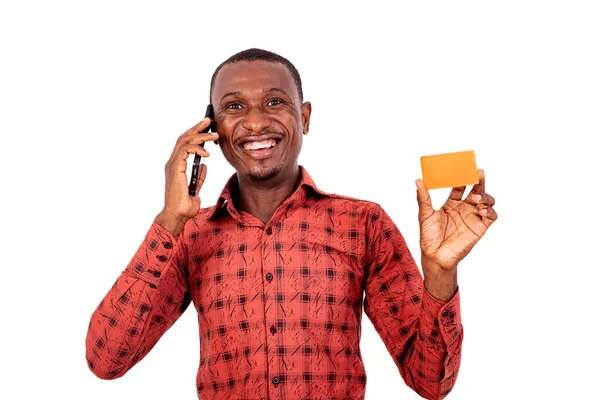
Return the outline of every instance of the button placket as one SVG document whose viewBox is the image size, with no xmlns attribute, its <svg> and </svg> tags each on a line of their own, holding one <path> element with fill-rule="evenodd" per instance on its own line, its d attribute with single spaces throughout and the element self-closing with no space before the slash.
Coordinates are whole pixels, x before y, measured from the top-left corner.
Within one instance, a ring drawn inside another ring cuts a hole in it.
<svg viewBox="0 0 600 400">
<path fill-rule="evenodd" d="M 275 375 L 282 371 L 278 357 L 271 357 L 277 353 L 279 338 L 276 334 L 278 332 L 274 323 L 278 317 L 277 288 L 278 280 L 275 279 L 274 272 L 276 267 L 277 261 L 275 252 L 267 249 L 273 249 L 274 243 L 273 227 L 269 226 L 264 231 L 262 247 L 264 251 L 262 261 L 265 302 L 264 304 L 265 308 L 264 321 L 267 355 L 267 363 L 268 367 L 267 372 L 271 377 L 271 382 L 275 387 L 281 382 L 281 378 Z"/>
</svg>

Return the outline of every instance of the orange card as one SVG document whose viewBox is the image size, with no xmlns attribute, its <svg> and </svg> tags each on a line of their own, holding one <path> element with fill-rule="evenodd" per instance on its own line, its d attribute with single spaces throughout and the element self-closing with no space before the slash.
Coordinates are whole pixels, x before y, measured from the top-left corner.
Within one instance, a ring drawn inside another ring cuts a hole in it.
<svg viewBox="0 0 600 400">
<path fill-rule="evenodd" d="M 421 165 L 424 183 L 427 189 L 433 189 L 451 187 L 459 187 L 479 183 L 475 155 L 473 150 L 466 151 L 424 156 L 421 157 Z"/>
</svg>

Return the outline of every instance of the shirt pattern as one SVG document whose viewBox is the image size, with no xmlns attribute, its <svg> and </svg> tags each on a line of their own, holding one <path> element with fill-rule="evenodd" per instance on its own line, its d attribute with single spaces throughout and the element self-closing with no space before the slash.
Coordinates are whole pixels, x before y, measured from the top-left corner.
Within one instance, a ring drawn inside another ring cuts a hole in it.
<svg viewBox="0 0 600 400">
<path fill-rule="evenodd" d="M 134 256 L 91 316 L 86 342 L 86 357 L 90 369 L 102 379 L 114 379 L 123 375 L 146 355 L 192 302 L 197 312 L 200 332 L 200 360 L 196 383 L 198 399 L 364 399 L 366 378 L 360 347 L 362 309 L 374 325 L 407 385 L 425 398 L 442 398 L 452 390 L 459 369 L 463 334 L 458 291 L 447 304 L 435 299 L 424 288 L 422 277 L 401 233 L 383 209 L 376 203 L 328 193 L 317 188 L 305 169 L 300 165 L 301 179 L 296 191 L 280 206 L 267 224 L 236 208 L 237 179 L 234 173 L 223 190 L 216 205 L 203 209 L 186 224 L 181 234 L 175 237 L 154 221 Z"/>
</svg>

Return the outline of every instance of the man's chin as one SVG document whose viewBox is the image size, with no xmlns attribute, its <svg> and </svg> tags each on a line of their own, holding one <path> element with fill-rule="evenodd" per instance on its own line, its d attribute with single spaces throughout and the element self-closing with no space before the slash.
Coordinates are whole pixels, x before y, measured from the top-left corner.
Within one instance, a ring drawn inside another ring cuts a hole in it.
<svg viewBox="0 0 600 400">
<path fill-rule="evenodd" d="M 273 178 L 282 170 L 282 166 L 280 164 L 279 166 L 273 167 L 263 168 L 256 170 L 251 171 L 246 174 L 249 179 L 255 182 L 264 182 L 269 180 Z"/>
</svg>

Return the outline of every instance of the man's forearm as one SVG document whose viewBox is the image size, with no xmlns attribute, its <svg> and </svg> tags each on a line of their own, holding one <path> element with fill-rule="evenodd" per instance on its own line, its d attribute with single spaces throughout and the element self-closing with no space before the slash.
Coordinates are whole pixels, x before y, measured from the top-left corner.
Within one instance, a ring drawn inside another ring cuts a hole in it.
<svg viewBox="0 0 600 400">
<path fill-rule="evenodd" d="M 154 297 L 155 289 L 150 290 L 147 283 L 123 272 L 105 296 L 91 316 L 86 339 L 86 357 L 90 370 L 101 379 L 115 379 L 125 374 L 134 363 L 134 359 L 143 357 L 138 355 L 141 349 L 152 347 L 144 345 L 149 330 L 144 328 L 150 315 L 152 302 L 147 300 Z"/>
<path fill-rule="evenodd" d="M 86 358 L 92 372 L 102 379 L 114 379 L 123 375 L 146 355 L 167 329 L 179 318 L 191 301 L 190 297 L 186 295 L 188 286 L 186 274 L 182 272 L 186 268 L 181 261 L 183 252 L 181 240 L 176 240 L 168 234 L 164 228 L 153 223 L 135 254 L 93 313 L 89 323 L 86 341 Z"/>
</svg>

